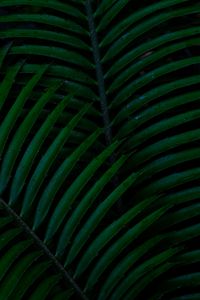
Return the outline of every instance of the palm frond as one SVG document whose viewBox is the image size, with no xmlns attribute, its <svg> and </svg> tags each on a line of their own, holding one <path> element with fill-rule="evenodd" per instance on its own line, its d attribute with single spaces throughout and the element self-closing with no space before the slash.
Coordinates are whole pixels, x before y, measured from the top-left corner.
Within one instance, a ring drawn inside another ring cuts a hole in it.
<svg viewBox="0 0 200 300">
<path fill-rule="evenodd" d="M 1 0 L 0 8 L 0 198 L 0 299 L 55 299 L 126 299 L 172 299 L 199 299 L 199 273 L 200 253 L 197 244 L 200 233 L 199 217 L 200 207 L 198 202 L 200 173 L 199 134 L 200 99 L 199 82 L 200 4 L 195 0 L 166 0 L 149 3 L 145 0 L 139 2 L 123 0 L 68 0 Z"/>
</svg>

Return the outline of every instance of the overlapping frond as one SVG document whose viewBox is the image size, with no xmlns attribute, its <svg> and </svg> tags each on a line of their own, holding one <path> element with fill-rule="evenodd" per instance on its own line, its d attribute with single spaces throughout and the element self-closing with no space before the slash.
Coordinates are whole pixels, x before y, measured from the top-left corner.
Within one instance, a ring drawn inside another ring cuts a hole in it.
<svg viewBox="0 0 200 300">
<path fill-rule="evenodd" d="M 200 6 L 198 1 L 180 0 L 147 1 L 107 0 L 95 1 L 85 0 L 71 1 L 45 0 L 1 0 L 0 5 L 0 112 L 1 116 L 0 135 L 0 298 L 9 299 L 132 299 L 165 299 L 199 299 L 199 265 L 200 253 L 197 244 L 200 233 L 199 217 L 200 211 L 198 202 L 200 170 L 199 133 L 200 100 L 199 83 Z"/>
</svg>

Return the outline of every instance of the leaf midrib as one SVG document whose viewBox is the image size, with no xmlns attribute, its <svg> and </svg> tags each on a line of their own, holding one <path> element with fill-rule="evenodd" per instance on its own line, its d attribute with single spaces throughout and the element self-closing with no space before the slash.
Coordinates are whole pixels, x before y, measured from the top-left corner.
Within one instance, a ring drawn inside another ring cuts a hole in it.
<svg viewBox="0 0 200 300">
<path fill-rule="evenodd" d="M 105 139 L 108 146 L 112 143 L 112 132 L 110 119 L 108 107 L 107 98 L 105 89 L 105 85 L 103 71 L 100 56 L 99 44 L 97 35 L 92 9 L 91 2 L 92 1 L 88 0 L 85 3 L 86 11 L 88 19 L 88 23 L 90 32 L 91 42 L 93 51 L 93 55 L 96 68 L 96 73 L 98 86 L 100 101 L 105 133 Z"/>
<path fill-rule="evenodd" d="M 65 269 L 62 265 L 53 254 L 40 238 L 34 233 L 31 229 L 23 220 L 4 200 L 0 198 L 0 204 L 2 205 L 9 215 L 11 215 L 14 220 L 19 227 L 21 227 L 28 237 L 32 237 L 31 238 L 34 242 L 42 251 L 48 258 L 53 264 L 53 265 L 59 272 L 62 276 L 66 283 L 71 284 L 76 292 L 79 296 L 81 299 L 88 300 L 87 296 L 84 293 L 77 284 L 74 280 Z"/>
</svg>

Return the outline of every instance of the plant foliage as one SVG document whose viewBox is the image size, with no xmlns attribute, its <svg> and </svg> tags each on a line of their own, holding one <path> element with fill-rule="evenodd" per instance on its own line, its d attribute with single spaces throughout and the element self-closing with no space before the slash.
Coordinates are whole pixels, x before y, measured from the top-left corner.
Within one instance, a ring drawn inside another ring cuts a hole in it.
<svg viewBox="0 0 200 300">
<path fill-rule="evenodd" d="M 65 299 L 131 300 L 136 299 L 200 299 L 199 283 L 200 279 L 200 250 L 198 244 L 200 229 L 199 181 L 200 177 L 200 130 L 199 126 L 200 110 L 200 67 L 199 47 L 200 43 L 200 1 L 179 0 L 139 1 L 117 0 L 0 0 L 0 258 L 0 299 L 60 300 Z"/>
</svg>

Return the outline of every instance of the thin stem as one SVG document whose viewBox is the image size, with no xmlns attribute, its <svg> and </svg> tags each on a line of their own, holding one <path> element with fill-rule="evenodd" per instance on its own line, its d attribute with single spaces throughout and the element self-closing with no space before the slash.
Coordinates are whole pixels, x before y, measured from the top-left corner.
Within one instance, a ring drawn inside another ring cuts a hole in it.
<svg viewBox="0 0 200 300">
<path fill-rule="evenodd" d="M 4 200 L 0 199 L 0 203 L 10 215 L 14 218 L 15 222 L 21 227 L 28 236 L 32 238 L 35 243 L 52 262 L 55 267 L 63 277 L 68 284 L 70 282 L 73 287 L 81 299 L 88 300 L 88 299 L 73 279 L 52 253 L 51 252 L 44 243 L 30 228 L 22 219 L 21 217 L 16 214 L 16 213 Z"/>
<path fill-rule="evenodd" d="M 91 40 L 93 51 L 94 60 L 96 68 L 96 73 L 98 85 L 100 101 L 103 119 L 105 134 L 105 139 L 108 146 L 112 143 L 112 131 L 109 113 L 106 93 L 105 86 L 104 76 L 100 57 L 100 53 L 97 32 L 96 34 L 96 30 L 91 4 L 91 0 L 87 0 L 85 3 L 88 20 L 91 39 Z M 117 173 L 112 180 L 114 187 L 117 187 L 119 183 L 119 179 Z M 116 158 L 115 153 L 113 153 L 110 158 L 110 165 L 113 165 L 116 160 Z M 118 210 L 121 211 L 122 207 L 122 202 L 121 197 L 118 201 L 117 206 L 118 206 Z"/>
<path fill-rule="evenodd" d="M 111 124 L 109 114 L 105 89 L 105 85 L 102 67 L 100 59 L 100 55 L 98 39 L 94 22 L 93 14 L 91 5 L 90 0 L 86 0 L 86 10 L 88 18 L 89 28 L 91 37 L 91 41 L 93 50 L 93 54 L 96 67 L 96 73 L 98 84 L 101 108 L 102 112 L 105 131 L 105 136 L 107 145 L 110 145 L 112 141 L 112 135 Z"/>
</svg>

